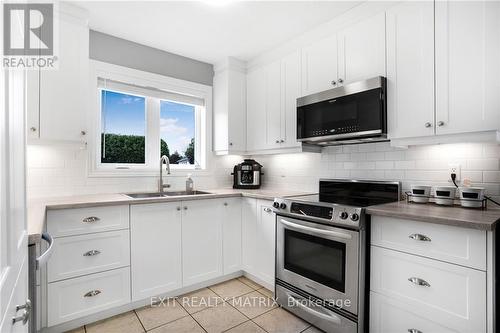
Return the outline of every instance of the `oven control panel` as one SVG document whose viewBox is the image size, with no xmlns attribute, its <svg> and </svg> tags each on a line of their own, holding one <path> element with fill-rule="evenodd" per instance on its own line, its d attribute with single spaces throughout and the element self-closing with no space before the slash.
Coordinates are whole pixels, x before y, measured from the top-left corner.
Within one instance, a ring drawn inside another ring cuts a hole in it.
<svg viewBox="0 0 500 333">
<path fill-rule="evenodd" d="M 318 203 L 309 203 L 278 198 L 274 201 L 273 206 L 275 213 L 279 213 L 291 215 L 298 218 L 302 218 L 320 222 L 323 223 L 331 223 L 347 225 L 353 227 L 359 227 L 360 220 L 362 219 L 364 212 L 362 208 L 352 207 L 349 206 L 333 205 Z"/>
</svg>

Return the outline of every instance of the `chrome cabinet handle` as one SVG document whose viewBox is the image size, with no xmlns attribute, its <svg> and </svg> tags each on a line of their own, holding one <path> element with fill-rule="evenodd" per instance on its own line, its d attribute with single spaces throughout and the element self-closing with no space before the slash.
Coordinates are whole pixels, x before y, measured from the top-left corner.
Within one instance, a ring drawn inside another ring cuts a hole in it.
<svg viewBox="0 0 500 333">
<path fill-rule="evenodd" d="M 37 130 L 37 128 L 35 127 L 31 127 L 30 130 L 32 132 L 36 132 Z"/>
<path fill-rule="evenodd" d="M 101 253 L 99 250 L 91 250 L 86 252 L 82 255 L 85 256 L 89 257 L 91 256 L 95 256 Z"/>
<path fill-rule="evenodd" d="M 92 223 L 96 222 L 100 220 L 100 218 L 93 216 L 89 217 L 87 217 L 82 220 L 83 223 Z"/>
<path fill-rule="evenodd" d="M 82 136 L 85 136 L 87 134 L 86 131 L 82 130 L 81 133 Z"/>
<path fill-rule="evenodd" d="M 183 209 L 186 210 L 189 208 L 186 206 L 184 206 Z"/>
<path fill-rule="evenodd" d="M 268 207 L 265 207 L 264 210 L 266 212 L 272 212 L 272 209 Z"/>
<path fill-rule="evenodd" d="M 275 143 L 280 143 L 280 141 L 278 140 L 276 140 Z"/>
<path fill-rule="evenodd" d="M 228 206 L 228 203 L 226 202 L 224 202 L 224 206 Z"/>
<path fill-rule="evenodd" d="M 233 143 L 231 142 L 230 141 L 229 146 L 233 146 Z"/>
<path fill-rule="evenodd" d="M 425 125 L 426 128 L 429 128 L 433 125 L 429 122 L 426 122 Z"/>
<path fill-rule="evenodd" d="M 180 211 L 181 209 L 181 207 L 179 206 L 175 208 L 177 209 L 175 210 Z"/>
<path fill-rule="evenodd" d="M 422 279 L 415 277 L 411 277 L 407 279 L 409 280 L 408 281 L 419 286 L 430 287 L 430 284 L 426 281 Z"/>
<path fill-rule="evenodd" d="M 412 239 L 420 241 L 430 242 L 432 240 L 429 237 L 421 234 L 412 234 L 408 236 L 411 240 Z"/>
<path fill-rule="evenodd" d="M 419 330 L 414 328 L 411 328 L 407 330 L 409 333 L 423 333 L 423 332 Z"/>
<path fill-rule="evenodd" d="M 340 84 L 344 82 L 345 81 L 341 78 L 339 78 L 338 81 Z"/>
<path fill-rule="evenodd" d="M 281 138 L 280 143 L 284 143 L 286 141 L 282 139 Z"/>
<path fill-rule="evenodd" d="M 338 83 L 334 80 L 332 80 L 331 83 L 332 86 L 334 86 Z"/>
<path fill-rule="evenodd" d="M 437 124 L 439 127 L 444 126 L 445 122 L 444 124 L 444 121 L 438 121 Z"/>
<path fill-rule="evenodd" d="M 91 291 L 90 291 L 85 294 L 84 293 L 84 297 L 93 297 L 98 295 L 102 292 L 99 290 L 93 290 Z"/>
</svg>

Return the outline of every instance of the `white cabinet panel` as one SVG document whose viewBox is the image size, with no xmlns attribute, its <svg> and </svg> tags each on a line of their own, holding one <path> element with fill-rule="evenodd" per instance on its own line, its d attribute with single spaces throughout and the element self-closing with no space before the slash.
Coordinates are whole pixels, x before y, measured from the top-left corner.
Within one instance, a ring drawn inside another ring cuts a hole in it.
<svg viewBox="0 0 500 333">
<path fill-rule="evenodd" d="M 387 87 L 388 137 L 395 138 L 416 137 L 434 135 L 434 1 L 423 1 L 419 2 L 409 1 L 391 8 L 387 12 Z"/>
<path fill-rule="evenodd" d="M 222 225 L 220 217 L 220 212 L 223 206 L 223 200 L 219 199 L 211 200 L 199 200 L 182 202 L 182 254 L 183 276 L 183 286 L 187 286 L 221 276 L 223 271 L 222 258 Z"/>
<path fill-rule="evenodd" d="M 132 297 L 134 301 L 161 294 L 182 287 L 181 248 L 181 201 L 171 203 L 132 205 L 130 210 L 131 230 L 131 255 Z"/>
<path fill-rule="evenodd" d="M 372 291 L 406 303 L 414 309 L 417 314 L 432 318 L 439 318 L 439 321 L 443 326 L 466 332 L 486 332 L 486 272 L 476 270 L 421 257 L 381 248 L 371 245 L 371 264 L 370 287 Z M 413 282 L 409 279 L 420 279 Z"/>
<path fill-rule="evenodd" d="M 252 198 L 242 198 L 242 266 L 244 271 L 256 276 L 257 272 L 256 264 L 257 260 L 257 227 L 258 223 L 257 212 L 257 200 Z"/>
<path fill-rule="evenodd" d="M 58 238 L 54 244 L 53 254 L 48 262 L 47 267 L 48 281 L 50 282 L 98 272 L 126 266 L 130 265 L 130 243 L 128 230 L 121 230 L 92 234 Z"/>
<path fill-rule="evenodd" d="M 48 298 L 47 302 L 48 320 L 48 327 L 65 322 L 126 304 L 130 302 L 130 271 L 128 267 L 66 280 L 48 284 Z"/>
<path fill-rule="evenodd" d="M 224 204 L 221 210 L 221 219 L 223 227 L 223 253 L 224 267 L 223 271 L 225 275 L 231 273 L 242 270 L 241 269 L 242 239 L 242 207 L 240 198 L 227 198 L 223 200 Z"/>
<path fill-rule="evenodd" d="M 125 229 L 129 228 L 129 205 L 121 205 L 119 206 L 109 206 L 69 209 L 47 210 L 47 231 L 54 237 L 68 236 L 114 230 Z"/>
<path fill-rule="evenodd" d="M 59 49 L 57 69 L 40 71 L 39 102 L 39 108 L 40 138 L 49 140 L 66 141 L 81 141 L 84 137 L 81 132 L 86 130 L 86 119 L 85 115 L 88 111 L 89 49 L 89 29 L 85 23 L 62 13 L 59 23 Z"/>
<path fill-rule="evenodd" d="M 374 333 L 390 333 L 413 332 L 438 333 L 456 333 L 457 330 L 444 326 L 440 321 L 439 316 L 426 316 L 415 314 L 413 307 L 400 301 L 371 292 L 370 295 L 370 317 L 369 332 Z"/>
<path fill-rule="evenodd" d="M 290 54 L 282 59 L 281 66 L 281 73 L 282 77 L 281 82 L 282 107 L 281 126 L 281 140 L 283 140 L 282 147 L 297 147 L 301 145 L 297 141 L 296 129 L 297 120 L 296 101 L 299 96 L 300 98 L 301 86 L 301 76 L 300 52 L 297 51 Z"/>
<path fill-rule="evenodd" d="M 371 244 L 379 246 L 452 263 L 481 270 L 486 270 L 486 233 L 485 231 L 414 221 L 388 217 L 372 216 Z M 428 240 L 419 240 L 418 236 L 424 236 Z"/>
<path fill-rule="evenodd" d="M 274 286 L 275 278 L 275 226 L 276 224 L 275 215 L 272 209 L 272 202 L 270 201 L 258 200 L 257 205 L 258 222 L 257 229 L 258 227 L 257 240 L 257 259 L 256 263 L 257 271 L 257 276 L 269 285 Z"/>
<path fill-rule="evenodd" d="M 334 82 L 337 84 L 338 74 L 338 60 L 337 35 L 336 35 L 320 40 L 302 49 L 302 95 L 307 95 L 330 89 L 336 86 L 331 84 Z"/>
<path fill-rule="evenodd" d="M 385 12 L 370 18 L 362 21 L 343 30 L 338 34 L 339 56 L 338 69 L 339 67 L 339 77 L 346 83 L 362 80 L 377 76 L 386 76 L 385 57 Z"/>
<path fill-rule="evenodd" d="M 267 148 L 276 148 L 280 146 L 281 134 L 281 61 L 276 61 L 267 66 L 266 67 L 266 102 L 267 124 Z"/>
<path fill-rule="evenodd" d="M 435 5 L 436 25 L 436 134 L 447 134 L 491 130 L 498 129 L 500 113 L 500 55 L 500 3 L 496 1 L 437 1 Z"/>
<path fill-rule="evenodd" d="M 247 144 L 247 150 L 251 151 L 254 150 L 265 149 L 267 145 L 267 127 L 266 98 L 266 91 L 267 87 L 266 82 L 266 72 L 264 67 L 262 67 L 251 71 L 247 75 Z"/>
</svg>

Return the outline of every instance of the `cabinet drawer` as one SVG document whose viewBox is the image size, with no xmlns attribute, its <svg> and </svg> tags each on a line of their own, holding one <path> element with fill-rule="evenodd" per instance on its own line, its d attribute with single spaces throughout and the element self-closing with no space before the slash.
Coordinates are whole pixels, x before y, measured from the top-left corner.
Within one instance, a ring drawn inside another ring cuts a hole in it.
<svg viewBox="0 0 500 333">
<path fill-rule="evenodd" d="M 57 237 L 74 235 L 92 233 L 112 230 L 129 229 L 129 205 L 119 206 L 96 207 L 73 209 L 47 210 L 47 230 L 53 237 Z"/>
<path fill-rule="evenodd" d="M 440 318 L 440 322 L 445 323 L 450 327 L 468 332 L 486 332 L 486 273 L 481 271 L 395 251 L 371 246 L 371 264 L 370 287 L 372 291 L 395 299 L 404 302 L 413 308 L 418 315 Z"/>
<path fill-rule="evenodd" d="M 120 230 L 100 233 L 59 238 L 54 243 L 54 250 L 52 256 L 48 262 L 48 280 L 49 282 L 117 268 L 130 265 L 130 253 L 129 230 Z"/>
<path fill-rule="evenodd" d="M 400 251 L 457 264 L 486 271 L 486 232 L 478 230 L 407 220 L 395 218 L 372 216 L 371 244 Z"/>
<path fill-rule="evenodd" d="M 130 271 L 128 267 L 61 281 L 48 284 L 48 326 L 52 326 L 111 308 L 126 304 L 130 302 Z M 95 295 L 92 296 L 93 291 Z"/>
<path fill-rule="evenodd" d="M 414 309 L 406 304 L 397 300 L 371 292 L 370 295 L 370 317 L 369 332 L 374 333 L 395 333 L 410 332 L 413 328 L 414 332 L 437 333 L 456 333 L 457 331 L 446 326 L 440 322 L 440 318 L 434 315 L 428 316 L 424 316 L 414 313 Z"/>
</svg>

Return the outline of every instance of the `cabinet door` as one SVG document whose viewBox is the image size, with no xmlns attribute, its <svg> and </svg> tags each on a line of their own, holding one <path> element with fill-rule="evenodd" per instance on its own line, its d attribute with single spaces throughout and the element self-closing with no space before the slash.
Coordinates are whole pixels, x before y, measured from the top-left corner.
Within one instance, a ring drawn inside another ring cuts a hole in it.
<svg viewBox="0 0 500 333">
<path fill-rule="evenodd" d="M 337 56 L 338 58 L 337 36 L 335 35 L 316 42 L 302 49 L 302 95 L 307 95 L 330 89 L 336 87 L 331 83 L 337 81 L 338 77 Z"/>
<path fill-rule="evenodd" d="M 82 131 L 86 130 L 85 115 L 88 110 L 87 106 L 88 96 L 88 67 L 89 59 L 88 53 L 89 37 L 89 30 L 83 23 L 61 15 L 59 22 L 59 45 L 58 68 L 54 70 L 41 70 L 40 75 L 40 96 L 39 100 L 40 114 L 40 138 L 50 140 L 78 141 L 83 139 Z"/>
<path fill-rule="evenodd" d="M 385 61 L 385 13 L 381 13 L 371 18 L 367 19 L 340 32 L 338 36 L 339 40 L 339 78 L 346 83 L 362 80 L 377 76 L 386 76 Z"/>
<path fill-rule="evenodd" d="M 256 268 L 257 254 L 256 256 L 257 244 L 257 200 L 252 198 L 242 198 L 242 264 L 243 270 L 253 275 L 257 276 Z"/>
<path fill-rule="evenodd" d="M 281 138 L 281 61 L 276 61 L 266 66 L 266 85 L 267 83 L 266 95 L 267 128 L 267 148 L 275 148 L 279 147 L 282 139 Z"/>
<path fill-rule="evenodd" d="M 257 150 L 266 148 L 267 140 L 266 113 L 266 72 L 264 66 L 248 73 L 247 78 L 247 150 Z"/>
<path fill-rule="evenodd" d="M 224 274 L 232 273 L 241 270 L 242 237 L 242 207 L 240 198 L 228 198 L 223 200 L 223 206 L 221 210 L 221 219 L 223 227 L 223 246 Z"/>
<path fill-rule="evenodd" d="M 275 215 L 272 209 L 272 202 L 268 201 L 259 200 L 257 209 L 258 215 L 258 224 L 257 228 L 258 232 L 257 237 L 257 262 L 256 260 L 257 268 L 257 276 L 274 289 L 275 273 Z"/>
<path fill-rule="evenodd" d="M 436 134 L 446 134 L 490 130 L 497 130 L 500 106 L 500 3 L 496 1 L 466 1 L 462 2 L 448 1 L 439 1 L 435 3 L 436 23 Z"/>
<path fill-rule="evenodd" d="M 172 203 L 131 205 L 130 209 L 131 261 L 132 295 L 133 301 L 155 296 L 182 287 L 181 244 L 181 219 L 180 202 Z"/>
<path fill-rule="evenodd" d="M 281 139 L 284 140 L 283 147 L 295 147 L 301 144 L 297 142 L 296 131 L 296 120 L 297 118 L 296 103 L 297 98 L 300 97 L 300 68 L 301 70 L 300 61 L 300 52 L 295 52 L 282 59 L 281 65 L 282 83 L 281 92 L 282 98 Z"/>
<path fill-rule="evenodd" d="M 182 202 L 182 240 L 183 286 L 187 286 L 221 276 L 223 271 L 222 262 L 222 226 L 220 216 L 221 208 L 223 204 L 222 200 L 216 199 L 214 200 L 204 200 L 188 201 Z"/>
<path fill-rule="evenodd" d="M 228 100 L 228 139 L 229 151 L 236 151 L 240 152 L 246 150 L 246 77 L 245 73 L 233 70 L 228 70 L 228 95 L 229 93 Z"/>
<path fill-rule="evenodd" d="M 434 3 L 430 1 L 415 2 L 411 1 L 403 3 L 388 10 L 387 15 L 387 58 L 388 134 L 390 138 L 420 137 L 434 134 Z"/>
</svg>

